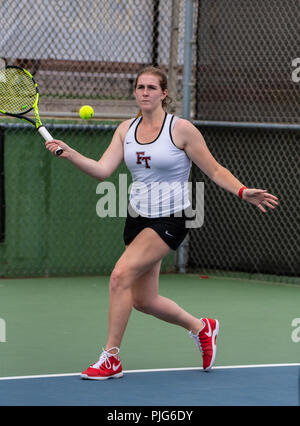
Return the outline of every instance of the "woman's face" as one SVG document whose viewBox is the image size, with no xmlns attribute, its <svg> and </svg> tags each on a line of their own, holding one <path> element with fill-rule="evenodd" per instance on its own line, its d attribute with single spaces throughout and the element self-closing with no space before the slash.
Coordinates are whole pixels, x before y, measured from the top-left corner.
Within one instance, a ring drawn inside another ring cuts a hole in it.
<svg viewBox="0 0 300 426">
<path fill-rule="evenodd" d="M 159 77 L 155 75 L 149 74 L 142 74 L 138 79 L 136 87 L 134 92 L 137 102 L 139 106 L 142 110 L 153 110 L 162 105 L 162 101 L 167 95 L 167 90 L 162 91 L 160 84 Z"/>
</svg>

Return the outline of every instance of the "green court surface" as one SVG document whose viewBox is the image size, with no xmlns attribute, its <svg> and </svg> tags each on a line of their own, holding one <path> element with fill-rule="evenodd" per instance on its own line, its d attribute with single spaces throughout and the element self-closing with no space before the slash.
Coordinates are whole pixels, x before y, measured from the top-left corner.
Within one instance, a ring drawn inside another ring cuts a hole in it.
<svg viewBox="0 0 300 426">
<path fill-rule="evenodd" d="M 80 372 L 96 361 L 107 339 L 108 291 L 108 276 L 95 277 L 42 278 L 26 279 L 1 279 L 0 287 L 0 377 L 52 374 L 63 374 Z M 160 293 L 172 299 L 189 312 L 197 316 L 217 318 L 220 322 L 216 366 L 300 363 L 300 333 L 299 329 L 300 323 L 294 320 L 300 317 L 300 286 L 242 279 L 211 277 L 202 280 L 198 275 L 162 274 L 160 280 Z M 194 367 L 201 366 L 201 356 L 194 342 L 188 335 L 186 330 L 133 310 L 121 348 L 121 357 L 124 370 Z"/>
</svg>

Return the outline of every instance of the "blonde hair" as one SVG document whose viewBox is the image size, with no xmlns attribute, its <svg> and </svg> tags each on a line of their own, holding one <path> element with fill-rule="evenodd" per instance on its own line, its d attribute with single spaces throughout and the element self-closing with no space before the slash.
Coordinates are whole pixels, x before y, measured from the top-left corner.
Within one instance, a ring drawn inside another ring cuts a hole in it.
<svg viewBox="0 0 300 426">
<path fill-rule="evenodd" d="M 168 81 L 166 73 L 161 69 L 157 67 L 151 66 L 147 66 L 139 71 L 135 80 L 134 89 L 136 89 L 138 80 L 141 75 L 146 74 L 150 74 L 154 75 L 158 77 L 161 90 L 164 91 L 168 89 Z M 168 94 L 162 101 L 162 107 L 166 112 L 169 105 L 172 101 L 172 99 Z M 142 113 L 140 109 L 136 117 L 141 117 Z"/>
</svg>

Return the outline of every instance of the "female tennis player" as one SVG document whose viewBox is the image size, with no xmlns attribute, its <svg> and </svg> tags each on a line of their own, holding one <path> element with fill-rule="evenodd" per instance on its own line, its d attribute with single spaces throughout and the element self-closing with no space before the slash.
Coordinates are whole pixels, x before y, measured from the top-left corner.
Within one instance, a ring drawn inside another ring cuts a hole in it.
<svg viewBox="0 0 300 426">
<path fill-rule="evenodd" d="M 216 354 L 216 340 L 219 330 L 219 323 L 216 319 L 195 317 L 184 310 L 173 301 L 159 294 L 159 276 L 162 259 L 172 250 L 176 250 L 187 234 L 185 210 L 189 205 L 186 183 L 188 179 L 192 161 L 216 184 L 244 200 L 255 205 L 265 214 L 267 208 L 274 208 L 277 204 L 277 197 L 261 189 L 247 188 L 212 156 L 201 134 L 195 126 L 190 122 L 167 113 L 166 108 L 169 101 L 166 76 L 162 70 L 152 67 L 147 67 L 140 72 L 136 79 L 134 93 L 141 112 L 137 118 L 124 121 L 117 128 L 109 146 L 98 162 L 82 155 L 60 140 L 46 142 L 47 149 L 54 155 L 59 145 L 64 151 L 60 158 L 65 158 L 85 173 L 102 181 L 109 177 L 124 160 L 131 173 L 133 182 L 124 233 L 125 249 L 110 275 L 109 295 L 108 340 L 98 360 L 80 375 L 85 379 L 103 380 L 110 378 L 118 378 L 123 376 L 122 367 L 119 353 L 122 340 L 132 308 L 154 316 L 164 321 L 184 327 L 194 339 L 202 355 L 204 370 L 209 370 L 213 365 Z M 171 191 L 158 191 L 155 185 L 161 183 L 170 185 Z"/>
</svg>

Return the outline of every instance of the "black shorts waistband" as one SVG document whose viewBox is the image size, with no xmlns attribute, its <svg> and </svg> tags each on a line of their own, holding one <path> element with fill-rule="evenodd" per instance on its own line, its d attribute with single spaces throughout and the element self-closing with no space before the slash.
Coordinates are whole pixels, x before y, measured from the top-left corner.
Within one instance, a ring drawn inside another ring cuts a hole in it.
<svg viewBox="0 0 300 426">
<path fill-rule="evenodd" d="M 179 211 L 165 216 L 159 216 L 155 217 L 143 216 L 138 213 L 132 209 L 133 213 L 132 215 L 130 212 L 130 206 L 127 211 L 127 217 L 136 218 L 149 219 L 151 220 L 169 218 L 176 218 L 186 220 L 195 220 L 196 215 L 195 214 L 190 207 L 184 210 Z"/>
</svg>

